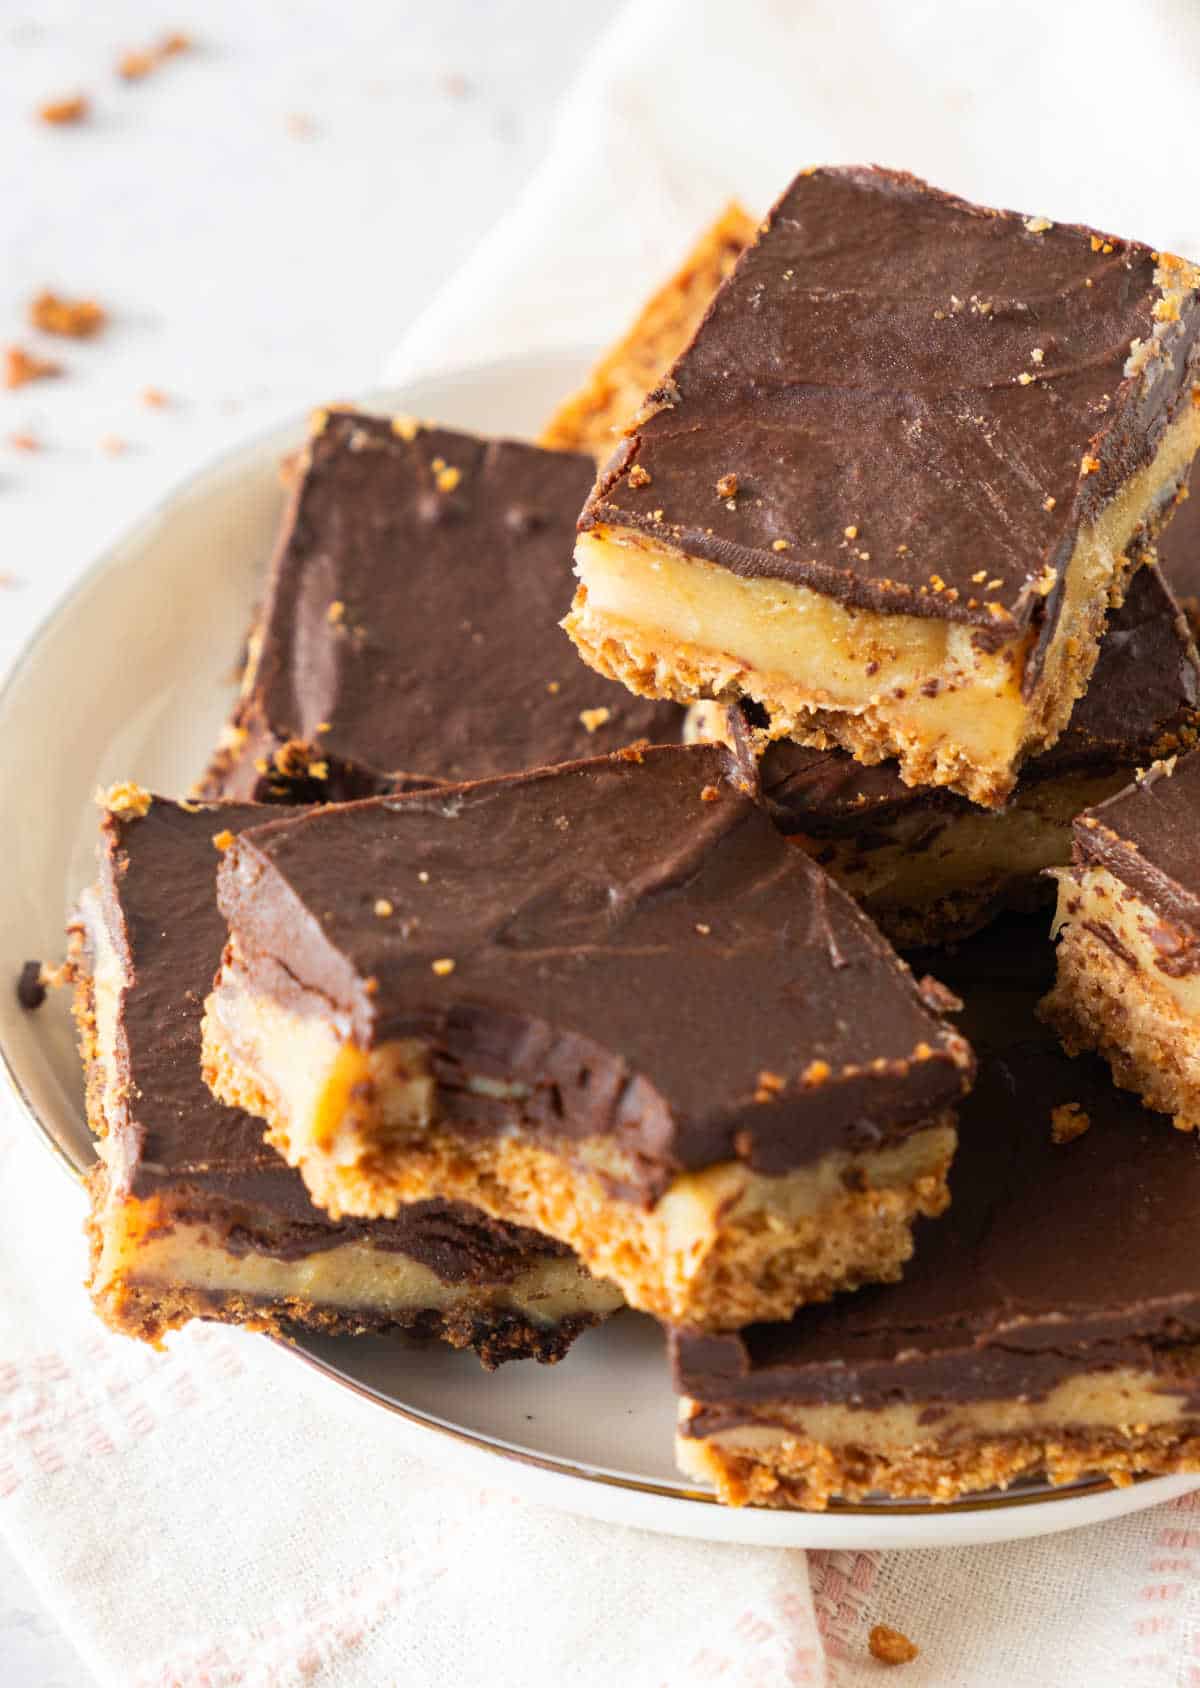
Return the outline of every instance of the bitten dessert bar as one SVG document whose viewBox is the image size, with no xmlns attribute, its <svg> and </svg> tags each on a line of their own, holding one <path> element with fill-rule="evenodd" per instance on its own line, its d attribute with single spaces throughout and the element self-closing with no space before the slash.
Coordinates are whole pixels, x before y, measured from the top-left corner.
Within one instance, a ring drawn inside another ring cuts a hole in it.
<svg viewBox="0 0 1200 1688">
<path fill-rule="evenodd" d="M 1200 1122 L 1200 753 L 1157 763 L 1123 792 L 1075 820 L 1073 862 L 1059 874 L 1057 979 L 1043 1012 L 1059 1032 L 1068 1051 L 1096 1050 L 1108 1060 L 1117 1083 L 1140 1094 L 1149 1106 L 1171 1116 L 1176 1127 L 1192 1131 Z"/>
<path fill-rule="evenodd" d="M 975 206 L 893 171 L 850 168 L 805 171 L 787 190 L 600 478 L 579 522 L 576 601 L 564 624 L 590 665 L 648 697 L 751 699 L 764 708 L 769 736 L 846 749 L 866 764 L 893 757 L 907 783 L 947 786 L 988 807 L 1007 800 L 1023 761 L 1054 744 L 1091 675 L 1107 611 L 1166 516 L 1200 443 L 1199 273 L 1183 261 L 1092 230 Z"/>
<path fill-rule="evenodd" d="M 338 801 L 404 785 L 479 777 L 611 751 L 638 740 L 677 742 L 681 718 L 676 706 L 639 699 L 583 668 L 558 624 L 567 587 L 575 522 L 594 473 L 589 458 L 513 442 L 489 441 L 404 419 L 327 410 L 316 415 L 270 571 L 262 614 L 251 636 L 239 703 L 201 791 L 204 797 Z"/>
<path fill-rule="evenodd" d="M 964 1025 L 980 1058 L 976 1086 L 963 1106 L 947 1216 L 919 1227 L 915 1255 L 898 1284 L 868 1288 L 798 1314 L 792 1321 L 719 1335 L 677 1331 L 671 1341 L 682 1408 L 677 1450 L 684 1471 L 713 1483 L 727 1503 L 815 1508 L 872 1494 L 944 1502 L 1036 1474 L 1058 1484 L 1096 1473 L 1123 1484 L 1135 1474 L 1200 1470 L 1200 1257 L 1194 1243 L 1200 1205 L 1200 1141 L 1164 1129 L 1165 1122 L 1113 1087 L 1100 1061 L 1067 1059 L 1035 1014 L 1053 956 L 1040 923 L 1011 918 L 939 961 L 967 1004 Z"/>
<path fill-rule="evenodd" d="M 647 301 L 629 330 L 595 365 L 582 389 L 558 408 L 541 435 L 539 444 L 549 448 L 592 452 L 602 464 L 616 448 L 622 430 L 640 408 L 647 392 L 657 383 L 690 341 L 717 289 L 757 232 L 756 222 L 745 209 L 733 201 L 697 241 L 677 273 Z"/>
<path fill-rule="evenodd" d="M 454 788 L 321 810 L 241 834 L 221 861 L 218 895 L 231 937 L 205 1016 L 204 1073 L 218 1097 L 264 1118 L 268 1140 L 302 1171 L 315 1200 L 331 1214 L 394 1215 L 405 1200 L 450 1196 L 561 1239 L 637 1306 L 671 1320 L 730 1327 L 867 1280 L 895 1276 L 910 1252 L 912 1217 L 942 1210 L 958 1101 L 971 1079 L 970 1049 L 936 1012 L 947 1000 L 932 980 L 920 988 L 849 898 L 777 833 L 765 811 L 725 780 L 725 752 L 709 746 L 652 749 Z"/>
<path fill-rule="evenodd" d="M 1043 870 L 1070 862 L 1073 818 L 1127 785 L 1138 767 L 1195 746 L 1200 722 L 1200 664 L 1187 622 L 1152 564 L 1135 573 L 1122 607 L 1111 612 L 1092 681 L 1056 746 L 1026 763 L 1008 805 L 988 811 L 943 788 L 912 789 L 903 782 L 894 761 L 865 767 L 842 750 L 821 751 L 784 740 L 769 745 L 760 766 L 763 795 L 783 832 L 801 845 L 855 897 L 894 942 L 904 948 L 946 944 L 970 935 L 1007 907 L 1033 907 L 1053 898 L 1053 887 Z"/>
<path fill-rule="evenodd" d="M 563 1245 L 454 1203 L 427 1200 L 383 1220 L 334 1222 L 311 1205 L 301 1177 L 263 1144 L 260 1122 L 214 1101 L 200 1074 L 201 1011 L 226 935 L 214 898 L 218 852 L 263 812 L 249 805 L 181 805 L 125 787 L 120 810 L 102 819 L 99 882 L 85 894 L 72 936 L 78 1026 L 87 1079 L 87 1110 L 100 1158 L 90 1178 L 91 1290 L 98 1312 L 114 1329 L 152 1342 L 192 1318 L 216 1319 L 283 1333 L 411 1331 L 474 1348 L 486 1366 L 526 1355 L 557 1360 L 578 1333 L 622 1304 L 619 1291 L 589 1276 Z"/>
</svg>

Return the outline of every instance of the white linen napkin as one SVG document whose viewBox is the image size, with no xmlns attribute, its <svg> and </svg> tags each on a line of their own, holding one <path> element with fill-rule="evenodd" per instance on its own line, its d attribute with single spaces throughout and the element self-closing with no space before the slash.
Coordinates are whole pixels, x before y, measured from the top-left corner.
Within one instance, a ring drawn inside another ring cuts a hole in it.
<svg viewBox="0 0 1200 1688">
<path fill-rule="evenodd" d="M 400 1423 L 321 1380 L 262 1338 L 215 1327 L 190 1326 L 158 1354 L 104 1330 L 83 1295 L 82 1199 L 10 1110 L 0 1117 L 0 1183 L 10 1194 L 0 1249 L 0 1527 L 50 1610 L 101 1683 L 120 1688 L 699 1688 L 869 1688 L 880 1679 L 865 1638 L 876 1622 L 900 1628 L 923 1649 L 897 1680 L 910 1688 L 1119 1688 L 1193 1684 L 1200 1650 L 1200 1495 L 1070 1535 L 994 1548 L 915 1553 L 817 1553 L 692 1542 L 570 1517 L 449 1474 L 413 1455 Z"/>
<path fill-rule="evenodd" d="M 267 1342 L 226 1329 L 191 1327 L 156 1355 L 102 1329 L 83 1297 L 82 1203 L 10 1108 L 0 1116 L 0 1175 L 7 1197 L 0 1249 L 0 1527 L 98 1679 L 121 1688 L 370 1687 L 627 1688 L 865 1688 L 880 1678 L 864 1638 L 876 1621 L 902 1628 L 923 1650 L 897 1679 L 913 1688 L 1059 1688 L 1197 1682 L 1200 1504 L 1196 1497 L 1065 1538 L 957 1552 L 817 1554 L 694 1543 L 571 1518 L 511 1498 L 413 1457 L 403 1426 L 319 1380 Z M 909 167 L 966 194 L 1056 217 L 1083 218 L 1181 250 L 1200 251 L 1200 8 L 1179 4 L 890 4 L 888 0 L 640 0 L 621 14 L 567 100 L 550 159 L 522 201 L 408 336 L 387 370 L 392 380 L 514 352 L 605 343 L 731 193 L 761 209 L 803 161 L 871 160 Z"/>
<path fill-rule="evenodd" d="M 1081 221 L 1200 259 L 1200 7 L 1195 0 L 753 0 L 639 0 L 623 9 L 567 98 L 549 157 L 520 200 L 407 333 L 386 369 L 393 381 L 510 354 L 605 345 L 627 325 L 649 289 L 665 278 L 707 220 L 732 196 L 762 213 L 805 163 L 879 163 L 909 170 L 968 198 L 1059 220 Z"/>
</svg>

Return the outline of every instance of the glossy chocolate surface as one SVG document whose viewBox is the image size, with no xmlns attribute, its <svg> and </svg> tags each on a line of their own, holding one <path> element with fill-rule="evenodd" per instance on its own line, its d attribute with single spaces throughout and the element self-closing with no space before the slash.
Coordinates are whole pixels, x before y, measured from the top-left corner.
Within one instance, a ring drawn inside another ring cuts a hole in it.
<svg viewBox="0 0 1200 1688">
<path fill-rule="evenodd" d="M 275 796 L 273 757 L 286 743 L 304 746 L 295 773 L 318 769 L 317 792 L 337 799 L 380 789 L 374 770 L 451 780 L 488 776 L 615 750 L 639 739 L 676 743 L 682 714 L 676 706 L 638 698 L 584 667 L 559 624 L 570 600 L 573 528 L 595 471 L 591 458 L 411 424 L 399 433 L 389 419 L 335 410 L 310 442 L 269 577 L 252 686 L 235 717 L 247 738 L 208 794 L 232 797 Z"/>
</svg>

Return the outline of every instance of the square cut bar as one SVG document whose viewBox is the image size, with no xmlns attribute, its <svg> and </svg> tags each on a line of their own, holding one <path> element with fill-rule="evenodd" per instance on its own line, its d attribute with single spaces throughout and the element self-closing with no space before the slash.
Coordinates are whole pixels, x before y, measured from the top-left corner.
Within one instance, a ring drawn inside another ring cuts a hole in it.
<svg viewBox="0 0 1200 1688">
<path fill-rule="evenodd" d="M 1113 795 L 1154 759 L 1189 749 L 1197 743 L 1200 667 L 1188 624 L 1153 564 L 1136 572 L 1121 608 L 1111 611 L 1093 679 L 1056 746 L 1026 763 L 1008 805 L 989 811 L 944 788 L 913 789 L 904 783 L 893 760 L 866 768 L 843 750 L 820 751 L 785 739 L 769 745 L 760 765 L 762 793 L 781 830 L 804 848 L 854 896 L 893 942 L 904 948 L 946 944 L 970 935 L 1008 907 L 1033 908 L 1053 898 L 1053 885 L 1043 870 L 1070 862 L 1073 819 L 1083 810 Z"/>
<path fill-rule="evenodd" d="M 607 752 L 639 740 L 677 742 L 681 717 L 676 706 L 639 699 L 583 668 L 558 624 L 568 586 L 575 521 L 594 470 L 588 458 L 347 411 L 317 413 L 270 571 L 262 614 L 250 637 L 240 699 L 201 793 L 206 797 L 336 799 L 369 795 L 388 784 L 376 770 L 408 776 L 410 784 L 481 777 Z"/>
<path fill-rule="evenodd" d="M 1073 862 L 1059 873 L 1057 979 L 1043 1009 L 1069 1052 L 1096 1050 L 1106 1058 L 1118 1085 L 1133 1090 L 1185 1131 L 1200 1126 L 1200 752 L 1156 764 L 1121 793 L 1075 820 Z"/>
<path fill-rule="evenodd" d="M 268 1138 L 303 1174 L 316 1201 L 333 1214 L 394 1214 L 401 1202 L 435 1195 L 463 1200 L 561 1239 L 642 1310 L 703 1325 L 732 1325 L 898 1271 L 909 1253 L 912 1216 L 942 1210 L 956 1105 L 972 1074 L 970 1049 L 931 1009 L 944 1001 L 932 980 L 922 990 L 850 899 L 776 832 L 766 812 L 724 780 L 725 753 L 710 746 L 660 748 L 439 791 L 328 809 L 242 835 L 223 860 L 218 888 L 231 939 L 205 1014 L 205 1076 L 219 1096 L 265 1118 Z"/>
<path fill-rule="evenodd" d="M 1200 1255 L 1194 1241 L 1200 1202 L 1200 1141 L 1170 1132 L 1135 1099 L 1113 1088 L 1100 1061 L 1067 1059 L 1035 1014 L 1053 960 L 1041 922 L 1011 916 L 941 959 L 949 984 L 967 1000 L 964 1024 L 980 1059 L 977 1083 L 962 1108 L 949 1211 L 936 1225 L 919 1224 L 914 1258 L 898 1284 L 869 1287 L 779 1323 L 719 1336 L 677 1330 L 672 1339 L 677 1385 L 683 1397 L 677 1452 L 686 1473 L 714 1483 L 727 1503 L 822 1508 L 833 1498 L 856 1501 L 869 1494 L 944 1502 L 1037 1475 L 1061 1484 L 1094 1473 L 1124 1484 L 1135 1474 L 1200 1470 Z"/>
<path fill-rule="evenodd" d="M 589 451 L 603 464 L 618 445 L 621 432 L 642 405 L 645 395 L 660 379 L 691 340 L 718 287 L 757 232 L 757 223 L 743 207 L 733 201 L 701 236 L 671 279 L 648 299 L 630 329 L 595 365 L 582 389 L 558 407 L 540 437 L 540 444 L 551 449 Z"/>
<path fill-rule="evenodd" d="M 310 1203 L 302 1178 L 263 1144 L 260 1122 L 216 1102 L 200 1078 L 201 1012 L 226 934 L 215 900 L 216 836 L 222 844 L 263 814 L 249 805 L 182 805 L 142 795 L 122 817 L 109 812 L 102 822 L 99 883 L 85 894 L 72 938 L 80 1038 L 87 1078 L 87 1107 L 100 1158 L 90 1178 L 91 1290 L 98 1312 L 115 1330 L 150 1341 L 198 1316 L 281 1333 L 411 1331 L 474 1348 L 486 1366 L 531 1354 L 544 1361 L 561 1357 L 578 1333 L 622 1304 L 613 1287 L 592 1278 L 563 1246 L 458 1204 L 432 1201 L 405 1208 L 389 1220 L 333 1222 Z"/>
<path fill-rule="evenodd" d="M 890 171 L 850 168 L 807 171 L 788 189 L 712 304 L 693 341 L 649 400 L 585 506 L 575 553 L 579 588 L 565 624 L 588 663 L 646 696 L 753 700 L 765 708 L 770 736 L 845 748 L 866 764 L 894 757 L 906 782 L 947 786 L 988 807 L 1007 799 L 1022 761 L 1053 744 L 1088 684 L 1109 603 L 1118 603 L 1135 553 L 1167 516 L 1200 442 L 1198 272 L 1180 260 L 1090 230 L 978 207 Z"/>
</svg>

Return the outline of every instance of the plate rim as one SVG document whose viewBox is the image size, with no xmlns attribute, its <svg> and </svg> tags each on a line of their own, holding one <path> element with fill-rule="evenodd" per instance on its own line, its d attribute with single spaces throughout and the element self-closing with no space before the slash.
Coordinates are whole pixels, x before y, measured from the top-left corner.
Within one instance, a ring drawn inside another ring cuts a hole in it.
<svg viewBox="0 0 1200 1688">
<path fill-rule="evenodd" d="M 560 1484 L 597 1486 L 668 1510 L 675 1522 L 640 1515 L 636 1522 L 669 1533 L 712 1535 L 707 1529 L 689 1529 L 686 1520 L 750 1518 L 799 1521 L 797 1531 L 811 1535 L 817 1522 L 905 1527 L 1002 1513 L 1022 1514 L 1071 1502 L 1083 1503 L 1122 1492 L 1102 1476 L 1029 1492 L 1018 1489 L 940 1504 L 920 1501 L 832 1502 L 822 1512 L 771 1508 L 730 1509 L 721 1505 L 714 1491 L 626 1475 L 528 1449 L 446 1421 L 386 1395 L 296 1340 L 270 1338 L 276 1348 L 300 1361 L 315 1374 L 372 1407 L 385 1410 L 425 1438 L 431 1435 L 473 1455 L 501 1460 Z M 0 682 L 0 720 L 36 662 L 43 645 L 78 600 L 150 536 L 182 502 L 215 490 L 214 484 L 265 454 L 286 450 L 289 442 L 304 433 L 307 420 L 320 405 L 258 429 L 177 480 L 91 561 L 38 619 Z M 427 387 L 446 388 L 485 375 L 497 377 L 560 362 L 577 362 L 583 374 L 598 354 L 594 348 L 565 347 L 538 354 L 519 354 L 422 373 L 407 382 L 374 385 L 352 401 L 355 408 L 393 410 Z M 88 1169 L 39 1111 L 21 1077 L 7 1039 L 0 1026 L 0 1080 L 38 1140 L 75 1185 L 86 1186 Z M 716 1536 L 750 1542 L 767 1536 L 777 1545 L 785 1545 L 778 1531 L 724 1528 Z M 1143 1475 L 1125 1487 L 1175 1486 L 1190 1473 L 1162 1477 Z M 575 1509 L 613 1516 L 611 1507 L 580 1507 Z M 1063 1518 L 1052 1530 L 1092 1521 Z M 570 1502 L 542 1494 L 549 1504 L 570 1508 Z M 950 1545 L 935 1535 L 927 1546 Z"/>
</svg>

